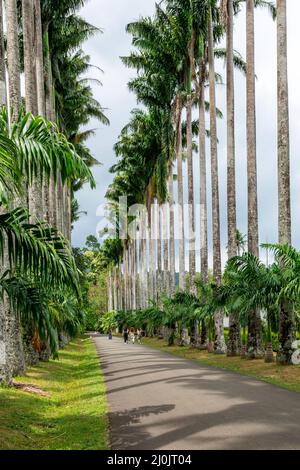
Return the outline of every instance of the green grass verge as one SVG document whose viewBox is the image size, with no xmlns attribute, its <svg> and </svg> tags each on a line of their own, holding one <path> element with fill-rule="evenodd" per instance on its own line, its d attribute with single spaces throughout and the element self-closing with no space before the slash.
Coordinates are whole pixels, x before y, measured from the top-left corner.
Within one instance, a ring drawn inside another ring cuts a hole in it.
<svg viewBox="0 0 300 470">
<path fill-rule="evenodd" d="M 228 357 L 225 355 L 218 355 L 195 349 L 188 346 L 168 346 L 165 340 L 160 340 L 156 338 L 143 338 L 143 344 L 181 357 L 195 361 L 201 364 L 212 366 L 255 378 L 296 392 L 300 393 L 300 366 L 285 366 L 277 365 L 276 362 L 269 364 L 265 363 L 264 360 L 249 360 L 238 357 Z"/>
<path fill-rule="evenodd" d="M 53 450 L 67 450 L 108 449 L 108 430 L 107 405 L 104 382 L 98 359 L 94 345 L 89 338 L 84 337 L 72 341 L 67 348 L 59 353 L 59 360 L 42 363 L 35 367 L 29 369 L 26 376 L 16 378 L 16 382 L 28 383 L 38 388 L 50 396 L 43 396 L 4 386 L 0 386 L 0 449 Z"/>
</svg>

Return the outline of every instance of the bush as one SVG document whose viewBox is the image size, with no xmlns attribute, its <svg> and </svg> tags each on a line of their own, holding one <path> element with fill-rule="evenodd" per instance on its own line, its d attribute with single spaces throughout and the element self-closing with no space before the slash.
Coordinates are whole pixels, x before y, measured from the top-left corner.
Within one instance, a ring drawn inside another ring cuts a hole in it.
<svg viewBox="0 0 300 470">
<path fill-rule="evenodd" d="M 88 306 L 86 310 L 85 330 L 88 331 L 94 331 L 98 329 L 99 319 L 100 316 L 95 307 L 96 306 Z"/>
</svg>

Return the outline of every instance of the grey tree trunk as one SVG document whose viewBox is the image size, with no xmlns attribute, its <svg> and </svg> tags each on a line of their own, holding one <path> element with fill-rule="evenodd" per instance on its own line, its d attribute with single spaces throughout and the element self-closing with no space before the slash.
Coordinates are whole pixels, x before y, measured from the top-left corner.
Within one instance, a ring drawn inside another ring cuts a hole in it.
<svg viewBox="0 0 300 470">
<path fill-rule="evenodd" d="M 36 115 L 38 110 L 37 97 L 35 57 L 34 30 L 34 0 L 22 0 L 22 15 L 23 31 L 24 53 L 24 63 L 25 85 L 25 99 L 26 111 Z"/>
<path fill-rule="evenodd" d="M 175 231 L 174 210 L 174 206 L 173 183 L 173 166 L 171 162 L 169 170 L 168 185 L 168 190 L 169 196 L 168 194 L 169 204 L 169 229 L 170 239 L 169 243 L 170 255 L 170 294 L 172 297 L 175 293 Z"/>
<path fill-rule="evenodd" d="M 128 309 L 128 289 L 127 278 L 128 274 L 127 269 L 127 253 L 126 248 L 124 245 L 123 254 L 123 262 L 124 280 L 124 310 L 127 311 Z"/>
<path fill-rule="evenodd" d="M 171 295 L 170 294 L 170 288 L 169 265 L 169 243 L 168 224 L 169 226 L 168 217 L 168 204 L 169 203 L 165 202 L 162 207 L 163 217 L 163 254 L 164 264 L 163 262 L 164 270 L 164 274 L 163 272 L 164 280 L 164 291 L 167 296 Z"/>
<path fill-rule="evenodd" d="M 211 176 L 212 198 L 213 236 L 213 274 L 217 285 L 220 285 L 221 279 L 221 257 L 220 234 L 219 192 L 218 169 L 217 136 L 216 113 L 215 77 L 214 52 L 214 48 L 213 27 L 211 13 L 210 11 L 209 26 L 208 45 L 209 67 L 209 87 L 210 109 L 210 131 L 211 153 Z M 214 348 L 216 353 L 224 353 L 226 350 L 224 335 L 224 315 L 222 311 L 220 311 L 215 314 L 215 341 Z"/>
<path fill-rule="evenodd" d="M 44 76 L 44 71 L 43 48 L 43 33 L 42 29 L 41 8 L 40 0 L 35 0 L 35 39 L 36 53 L 35 57 L 36 63 L 36 74 L 37 102 L 38 114 L 42 116 L 46 115 L 45 99 Z"/>
<path fill-rule="evenodd" d="M 279 243 L 284 244 L 291 244 L 291 212 L 290 189 L 290 146 L 289 123 L 288 81 L 287 54 L 287 21 L 286 0 L 277 0 L 277 73 L 278 81 L 277 85 L 278 89 L 278 178 L 278 213 Z M 280 307 L 279 324 L 279 350 L 277 356 L 277 362 L 281 364 L 287 364 L 291 363 L 292 349 L 291 345 L 296 340 L 295 325 L 295 317 L 294 306 L 282 303 Z"/>
<path fill-rule="evenodd" d="M 149 299 L 153 300 L 154 298 L 154 281 L 155 261 L 155 253 L 154 236 L 153 238 L 154 232 L 154 226 L 155 224 L 153 214 L 153 206 L 151 203 L 150 210 L 150 215 L 148 231 L 149 244 Z"/>
<path fill-rule="evenodd" d="M 207 224 L 207 185 L 206 178 L 207 180 L 206 165 L 206 146 L 205 111 L 204 88 L 203 82 L 201 85 L 201 93 L 199 103 L 199 152 L 200 156 L 199 160 L 200 172 L 200 247 L 201 269 L 201 275 L 204 282 L 208 282 L 208 247 Z"/>
<path fill-rule="evenodd" d="M 21 101 L 20 67 L 20 61 L 18 37 L 18 26 L 17 13 L 16 0 L 6 0 L 7 37 L 7 62 L 9 82 L 9 101 L 12 112 L 12 118 L 14 121 L 17 117 L 19 112 Z"/>
<path fill-rule="evenodd" d="M 137 226 L 136 233 L 136 299 L 137 309 L 140 310 L 141 308 L 140 288 L 140 230 Z"/>
<path fill-rule="evenodd" d="M 179 289 L 183 291 L 185 290 L 185 255 L 184 222 L 184 215 L 183 192 L 183 182 L 182 159 L 182 130 L 181 126 L 182 104 L 180 96 L 177 96 L 177 117 L 176 122 L 177 126 L 176 133 L 176 147 L 177 169 L 177 176 L 178 198 L 178 227 L 179 249 Z"/>
<path fill-rule="evenodd" d="M 53 93 L 53 86 L 52 69 L 50 53 L 49 40 L 49 24 L 43 24 L 43 33 L 44 59 L 44 73 L 45 95 L 45 103 L 46 117 L 53 122 L 57 121 L 56 120 L 55 107 Z M 48 197 L 49 216 L 49 221 L 50 225 L 59 229 L 59 216 L 57 196 L 58 190 L 58 184 L 54 180 L 54 176 L 52 172 L 50 179 L 48 196 L 44 196 L 46 200 Z"/>
<path fill-rule="evenodd" d="M 186 108 L 187 142 L 187 151 L 188 183 L 188 202 L 189 224 L 189 285 L 191 293 L 195 293 L 195 273 L 196 269 L 195 262 L 195 218 L 194 195 L 194 186 L 193 163 L 192 138 L 192 100 L 191 95 L 188 95 L 187 100 Z"/>
<path fill-rule="evenodd" d="M 287 25 L 286 0 L 277 0 L 277 75 L 278 81 L 277 85 L 278 101 L 278 200 L 279 204 L 278 211 L 279 243 L 286 244 L 291 244 L 291 211 L 290 188 L 290 147 L 289 124 L 288 82 L 287 55 Z"/>
<path fill-rule="evenodd" d="M 227 218 L 228 240 L 228 258 L 236 256 L 237 252 L 236 234 L 237 230 L 236 223 L 236 193 L 235 170 L 235 115 L 234 110 L 235 98 L 234 93 L 235 89 L 234 84 L 233 40 L 233 0 L 227 0 L 227 25 L 226 44 L 227 54 L 226 58 L 227 84 Z M 229 333 L 227 347 L 227 356 L 235 356 L 240 354 L 240 323 L 237 315 L 229 312 Z"/>
<path fill-rule="evenodd" d="M 6 7 L 7 33 L 7 62 L 9 82 L 9 101 L 12 112 L 12 121 L 16 120 L 18 116 L 21 101 L 20 84 L 20 63 L 19 54 L 18 31 L 17 13 L 16 0 L 6 0 Z M 4 366 L 7 370 L 8 374 L 22 374 L 25 370 L 25 361 L 24 350 L 22 340 L 22 330 L 20 320 L 16 314 L 10 308 L 8 302 L 6 302 L 5 309 L 5 322 L 6 332 L 5 336 L 6 344 L 6 360 L 9 364 L 8 368 Z M 26 197 L 16 197 L 13 202 L 13 206 L 27 206 L 27 201 Z"/>
<path fill-rule="evenodd" d="M 22 0 L 22 12 L 23 32 L 24 54 L 25 95 L 25 103 L 26 111 L 36 115 L 38 114 L 37 92 L 36 81 L 35 41 L 34 14 L 34 0 Z M 41 193 L 42 189 L 39 175 L 32 183 L 28 190 L 29 192 L 29 209 L 32 221 L 36 220 L 36 218 L 41 219 L 43 216 L 43 207 Z"/>
<path fill-rule="evenodd" d="M 6 76 L 5 57 L 4 36 L 3 9 L 3 5 L 2 0 L 0 0 L 0 106 L 7 106 L 7 97 Z"/>
<path fill-rule="evenodd" d="M 257 173 L 256 150 L 256 114 L 255 91 L 255 43 L 254 20 L 254 0 L 247 0 L 246 5 L 246 47 L 247 51 L 246 55 L 247 65 L 247 123 L 247 165 L 248 187 L 248 251 L 259 257 L 258 238 L 258 216 L 257 193 Z M 257 358 L 263 356 L 261 324 L 260 313 L 257 309 L 249 313 L 248 328 L 248 358 Z"/>
<path fill-rule="evenodd" d="M 111 269 L 109 270 L 108 279 L 108 311 L 112 311 L 113 309 L 113 304 L 112 287 L 112 278 Z"/>
<path fill-rule="evenodd" d="M 132 281 L 132 306 L 133 310 L 136 310 L 137 308 L 136 287 L 136 241 L 134 238 L 132 241 L 132 269 L 131 273 Z"/>
<path fill-rule="evenodd" d="M 148 248 L 149 244 L 149 229 L 148 214 L 147 209 L 144 215 L 145 219 L 144 230 L 144 270 L 145 300 L 145 308 L 149 307 L 148 306 L 149 296 L 149 280 L 148 265 L 149 257 L 148 259 L 149 252 Z"/>
<path fill-rule="evenodd" d="M 114 306 L 114 310 L 118 310 L 118 306 L 117 291 L 117 280 L 116 265 L 114 265 L 113 270 L 113 296 Z"/>
<path fill-rule="evenodd" d="M 7 327 L 7 323 L 9 311 L 8 299 L 5 295 L 0 301 L 0 382 L 11 383 L 12 375 L 11 365 L 7 358 L 7 349 L 9 342 L 9 336 Z M 4 37 L 2 0 L 0 0 L 0 106 L 6 106 L 7 104 L 6 78 L 5 73 L 5 60 Z M 6 251 L 0 267 L 0 275 L 2 276 L 8 267 L 8 254 Z M 0 206 L 0 215 L 4 213 L 4 209 Z"/>
<path fill-rule="evenodd" d="M 206 283 L 208 282 L 208 246 L 207 223 L 207 183 L 206 160 L 206 139 L 205 116 L 205 98 L 204 85 L 206 74 L 206 61 L 204 56 L 199 65 L 199 70 L 201 70 L 199 87 L 200 85 L 199 112 L 199 159 L 200 181 L 200 253 L 201 275 L 202 281 Z M 207 329 L 204 319 L 201 323 L 200 346 L 204 348 L 207 342 Z"/>
<path fill-rule="evenodd" d="M 151 211 L 151 206 L 150 208 L 149 221 L 148 223 L 147 230 L 148 250 L 147 255 L 149 268 L 148 283 L 148 290 L 149 288 L 148 295 L 149 299 L 153 300 L 153 246 L 152 239 L 151 234 L 152 236 L 152 231 L 151 227 L 153 223 Z"/>
<path fill-rule="evenodd" d="M 163 290 L 162 287 L 162 205 L 159 203 L 157 203 L 157 215 L 158 227 L 157 242 L 158 258 L 157 262 L 158 282 L 158 299 L 161 295 Z"/>
<path fill-rule="evenodd" d="M 132 246 L 130 242 L 129 241 L 128 248 L 128 294 L 129 310 L 132 310 L 132 267 Z"/>
</svg>

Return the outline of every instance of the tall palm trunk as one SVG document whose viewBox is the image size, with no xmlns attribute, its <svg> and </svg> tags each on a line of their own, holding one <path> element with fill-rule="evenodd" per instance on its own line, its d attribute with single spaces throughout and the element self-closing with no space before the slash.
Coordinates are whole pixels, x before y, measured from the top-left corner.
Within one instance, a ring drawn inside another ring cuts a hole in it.
<svg viewBox="0 0 300 470">
<path fill-rule="evenodd" d="M 227 217 L 228 239 L 228 257 L 229 259 L 237 254 L 236 232 L 236 195 L 235 172 L 235 120 L 234 105 L 235 101 L 234 90 L 234 73 L 233 50 L 233 0 L 227 0 L 227 18 L 226 39 L 227 43 L 226 47 L 227 53 L 226 60 L 227 82 Z M 227 355 L 232 356 L 239 355 L 240 351 L 240 323 L 237 315 L 230 312 L 229 317 L 229 334 L 227 346 Z"/>
<path fill-rule="evenodd" d="M 149 303 L 150 292 L 149 279 L 148 264 L 149 266 L 149 221 L 148 212 L 146 209 L 145 216 L 145 221 L 144 228 L 145 226 L 144 235 L 145 238 L 144 243 L 144 276 L 145 282 L 144 280 L 145 286 L 145 308 L 147 308 Z"/>
<path fill-rule="evenodd" d="M 35 43 L 34 38 L 35 34 L 34 27 L 34 0 L 22 0 L 22 17 L 23 27 L 24 59 L 25 91 L 25 101 L 26 111 L 31 113 L 36 116 L 38 112 L 37 91 L 36 82 Z M 41 185 L 39 177 L 36 177 L 29 188 L 29 209 L 32 219 L 38 218 L 41 219 L 43 215 L 43 208 L 41 194 Z"/>
<path fill-rule="evenodd" d="M 34 0 L 35 12 L 35 49 L 36 78 L 37 100 L 37 104 L 38 114 L 42 116 L 46 115 L 45 99 L 44 76 L 44 70 L 43 47 L 43 33 L 42 28 L 41 9 L 41 5 L 40 0 Z"/>
<path fill-rule="evenodd" d="M 246 7 L 246 30 L 247 52 L 247 147 L 247 165 L 248 187 L 248 251 L 257 256 L 259 255 L 258 242 L 258 216 L 257 193 L 257 173 L 256 150 L 256 114 L 255 91 L 255 44 L 254 21 L 254 0 L 247 0 Z M 257 309 L 249 313 L 248 330 L 248 357 L 252 358 L 261 357 L 263 354 L 262 345 L 260 312 Z"/>
<path fill-rule="evenodd" d="M 153 217 L 152 219 L 151 204 L 148 213 L 149 217 L 149 221 L 147 229 L 148 249 L 149 268 L 148 285 L 149 290 L 148 295 L 149 295 L 149 299 L 153 300 L 153 263 L 154 259 L 153 252 L 152 233 Z"/>
<path fill-rule="evenodd" d="M 4 22 L 3 13 L 3 5 L 2 0 L 0 2 L 0 106 L 7 106 L 7 98 L 6 77 L 5 58 L 4 35 L 4 25 L 3 20 Z"/>
<path fill-rule="evenodd" d="M 113 310 L 113 306 L 112 289 L 112 278 L 111 269 L 109 269 L 108 275 L 108 279 L 107 286 L 108 294 L 107 299 L 108 297 L 108 303 L 107 308 L 109 312 Z"/>
<path fill-rule="evenodd" d="M 192 136 L 192 100 L 191 95 L 188 95 L 187 100 L 186 108 L 187 142 L 187 156 L 188 178 L 188 202 L 189 224 L 189 284 L 191 292 L 195 293 L 195 226 L 195 219 L 194 196 L 194 186 L 193 163 Z"/>
<path fill-rule="evenodd" d="M 208 246 L 207 223 L 207 184 L 206 161 L 206 139 L 205 116 L 205 98 L 204 85 L 206 73 L 206 61 L 204 57 L 200 64 L 199 70 L 201 71 L 200 82 L 199 116 L 199 159 L 200 181 L 200 253 L 201 275 L 202 281 L 207 284 L 208 281 Z M 204 319 L 201 323 L 201 331 L 200 344 L 205 347 L 207 340 L 207 331 Z"/>
<path fill-rule="evenodd" d="M 12 122 L 16 119 L 18 115 L 21 103 L 20 82 L 20 64 L 19 53 L 18 32 L 17 9 L 16 0 L 6 0 L 6 7 L 7 33 L 7 62 L 9 82 L 9 101 L 12 112 Z M 5 312 L 6 336 L 6 360 L 9 364 L 8 373 L 19 374 L 25 372 L 25 362 L 23 345 L 22 340 L 22 330 L 20 321 L 15 312 L 9 310 L 8 304 Z M 27 201 L 26 197 L 16 197 L 13 202 L 14 206 L 27 206 Z"/>
<path fill-rule="evenodd" d="M 140 258 L 140 244 L 139 229 L 140 228 L 136 227 L 136 235 L 135 233 L 136 239 L 136 254 L 135 263 L 136 283 L 136 307 L 138 311 L 141 308 L 140 299 L 140 266 L 139 262 Z"/>
<path fill-rule="evenodd" d="M 290 189 L 290 177 L 289 114 L 288 91 L 287 47 L 287 21 L 286 0 L 277 0 L 277 69 L 278 83 L 277 85 L 278 99 L 278 197 L 279 202 L 278 209 L 279 244 L 291 244 L 291 212 Z M 277 356 L 277 362 L 283 364 L 291 363 L 292 348 L 292 344 L 295 339 L 295 320 L 294 305 L 282 303 L 280 307 L 279 324 L 279 350 Z"/>
<path fill-rule="evenodd" d="M 46 117 L 45 91 L 44 82 L 44 69 L 43 46 L 43 33 L 42 28 L 41 7 L 40 0 L 34 0 L 35 14 L 35 47 L 36 55 L 35 53 L 36 76 L 37 104 L 37 109 L 38 115 Z M 42 187 L 42 194 L 43 220 L 49 223 L 50 222 L 49 203 L 49 181 L 44 180 Z"/>
<path fill-rule="evenodd" d="M 145 308 L 146 304 L 145 289 L 145 225 L 144 227 L 145 221 L 142 214 L 140 227 L 141 231 L 140 232 L 140 288 L 141 304 L 141 308 Z"/>
<path fill-rule="evenodd" d="M 46 117 L 50 120 L 54 122 L 56 121 L 54 102 L 53 89 L 52 67 L 51 62 L 49 40 L 49 24 L 44 22 L 43 27 L 43 35 L 44 57 L 44 72 L 45 94 L 45 101 Z M 54 227 L 58 227 L 58 220 L 59 214 L 57 200 L 57 196 L 58 188 L 56 183 L 55 183 L 53 174 L 51 174 L 49 186 L 48 202 L 49 208 L 49 223 Z"/>
<path fill-rule="evenodd" d="M 177 126 L 176 133 L 176 147 L 177 169 L 177 176 L 178 198 L 178 227 L 179 249 L 179 289 L 184 292 L 185 288 L 185 251 L 184 228 L 184 215 L 183 192 L 183 182 L 182 159 L 182 129 L 181 124 L 182 106 L 182 102 L 180 97 L 178 94 L 176 106 L 177 116 L 176 122 Z"/>
<path fill-rule="evenodd" d="M 157 201 L 152 204 L 152 210 L 153 224 L 152 228 L 153 250 L 153 255 L 154 259 L 153 264 L 153 299 L 155 303 L 157 300 L 157 288 L 158 290 L 157 281 L 157 259 L 158 255 L 157 248 L 157 223 L 158 225 L 156 207 Z"/>
<path fill-rule="evenodd" d="M 156 282 L 155 278 L 156 266 L 156 255 L 155 232 L 156 234 L 155 225 L 155 207 L 153 203 L 151 203 L 150 212 L 149 243 L 149 285 L 150 289 L 149 296 L 155 302 L 156 290 Z"/>
<path fill-rule="evenodd" d="M 211 161 L 211 176 L 212 198 L 213 236 L 213 274 L 217 285 L 220 285 L 221 279 L 221 257 L 220 234 L 219 192 L 218 169 L 217 136 L 216 113 L 215 75 L 214 54 L 214 42 L 212 16 L 210 11 L 209 26 L 208 45 L 209 67 L 209 85 L 210 107 Z M 223 324 L 224 320 L 224 315 L 222 311 L 220 311 L 215 314 L 215 353 L 224 353 L 226 349 L 224 337 L 224 328 Z"/>
<path fill-rule="evenodd" d="M 161 295 L 163 290 L 162 287 L 162 205 L 159 203 L 157 203 L 157 227 L 158 231 L 157 236 L 157 242 L 158 258 L 157 262 L 158 282 L 158 299 Z"/>
<path fill-rule="evenodd" d="M 8 299 L 5 295 L 0 301 L 0 382 L 10 383 L 12 376 L 12 372 L 11 365 L 7 357 L 7 349 L 10 340 L 7 329 L 8 314 L 10 316 Z M 4 40 L 3 9 L 2 0 L 0 0 L 0 106 L 7 106 L 6 74 L 5 71 L 5 55 Z M 6 250 L 0 267 L 0 275 L 2 276 L 9 266 L 8 257 L 8 252 Z M 0 206 L 0 214 L 5 213 L 4 209 Z"/>
<path fill-rule="evenodd" d="M 26 111 L 34 115 L 38 114 L 37 76 L 36 71 L 36 40 L 35 17 L 35 0 L 22 0 L 22 13 L 23 35 L 24 64 L 25 86 L 25 103 Z M 37 218 L 41 220 L 44 214 L 42 192 L 42 185 L 40 179 L 39 170 L 37 176 L 28 188 L 28 202 L 31 221 L 33 221 Z M 32 349 L 32 344 L 35 333 L 34 328 L 28 327 L 26 337 L 26 349 L 27 363 L 34 364 L 38 362 L 39 354 Z M 47 359 L 50 354 L 50 349 L 45 346 L 44 350 L 49 352 L 49 354 L 45 354 L 42 358 Z"/>
<path fill-rule="evenodd" d="M 18 28 L 17 11 L 16 0 L 7 0 L 6 3 L 7 35 L 7 62 L 9 82 L 9 97 L 10 107 L 12 111 L 12 119 L 15 120 L 19 112 L 21 101 L 20 65 L 19 45 L 18 38 Z"/>
<path fill-rule="evenodd" d="M 278 106 L 278 198 L 279 204 L 278 213 L 279 243 L 286 244 L 291 244 L 291 212 L 290 189 L 290 157 L 289 114 L 288 91 L 287 49 L 287 29 L 286 6 L 286 0 L 277 0 L 277 72 L 278 82 L 277 86 L 278 100 L 277 102 Z"/>
<path fill-rule="evenodd" d="M 168 206 L 167 202 L 165 202 L 162 207 L 163 213 L 163 243 L 164 275 L 164 290 L 166 295 L 169 296 L 170 292 L 170 287 L 169 266 L 169 246 L 168 240 L 169 242 L 168 225 Z"/>
<path fill-rule="evenodd" d="M 33 0 L 22 0 L 22 15 L 23 31 L 24 53 L 24 64 L 25 86 L 25 99 L 26 111 L 36 115 L 38 111 L 36 80 L 35 54 L 34 41 L 34 4 Z"/>
<path fill-rule="evenodd" d="M 113 270 L 113 292 L 114 306 L 114 310 L 118 310 L 118 301 L 117 284 L 117 270 L 116 265 L 114 265 Z"/>
<path fill-rule="evenodd" d="M 132 288 L 132 306 L 133 310 L 136 310 L 137 308 L 136 289 L 136 241 L 134 238 L 132 241 L 132 259 L 131 268 Z"/>
<path fill-rule="evenodd" d="M 123 262 L 124 280 L 124 310 L 127 311 L 128 309 L 128 283 L 127 279 L 128 275 L 127 258 L 127 253 L 126 246 L 124 246 L 123 251 Z"/>
<path fill-rule="evenodd" d="M 169 170 L 168 185 L 169 210 L 169 235 L 170 239 L 169 243 L 170 255 L 170 295 L 173 296 L 175 292 L 175 233 L 174 210 L 174 206 L 173 183 L 173 166 L 171 162 Z"/>
<path fill-rule="evenodd" d="M 133 308 L 133 278 L 132 274 L 133 270 L 132 263 L 133 265 L 133 246 L 131 242 L 130 241 L 128 249 L 129 253 L 128 252 L 129 268 L 128 272 L 129 274 L 129 298 L 130 310 L 134 309 Z"/>
<path fill-rule="evenodd" d="M 121 280 L 122 282 L 121 275 L 121 261 L 119 258 L 117 266 L 117 289 L 118 287 L 117 294 L 117 309 L 118 311 L 121 310 L 122 301 L 122 297 Z"/>
</svg>

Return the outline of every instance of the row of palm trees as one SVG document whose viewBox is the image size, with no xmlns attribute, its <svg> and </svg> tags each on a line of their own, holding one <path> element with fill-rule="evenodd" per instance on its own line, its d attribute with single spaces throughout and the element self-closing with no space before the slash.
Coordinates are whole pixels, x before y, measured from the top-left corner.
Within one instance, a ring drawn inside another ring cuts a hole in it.
<svg viewBox="0 0 300 470">
<path fill-rule="evenodd" d="M 40 359 L 48 359 L 68 337 L 79 331 L 84 322 L 84 309 L 82 305 L 78 270 L 70 247 L 72 214 L 72 202 L 75 192 L 85 181 L 96 187 L 90 168 L 96 161 L 84 143 L 91 131 L 81 132 L 80 127 L 87 124 L 91 116 L 95 117 L 104 123 L 108 123 L 101 106 L 93 97 L 89 80 L 83 76 L 89 68 L 89 57 L 84 54 L 80 47 L 85 39 L 97 30 L 75 13 L 85 2 L 81 0 L 8 0 L 4 3 L 0 0 L 0 167 L 0 293 L 0 381 L 11 382 L 13 375 L 23 373 L 27 364 L 34 364 Z M 25 81 L 25 96 L 21 97 L 21 76 L 23 72 Z"/>
<path fill-rule="evenodd" d="M 256 0 L 167 0 L 157 5 L 154 18 L 144 18 L 126 27 L 133 37 L 134 52 L 122 59 L 127 66 L 134 67 L 139 74 L 129 82 L 129 88 L 135 92 L 138 101 L 146 107 L 146 111 L 134 110 L 130 122 L 123 130 L 115 147 L 119 162 L 111 168 L 116 175 L 107 193 L 110 207 L 116 214 L 118 231 L 122 232 L 123 219 L 118 211 L 117 203 L 121 196 L 127 195 L 128 206 L 145 203 L 147 210 L 130 211 L 128 218 L 135 226 L 136 236 L 129 235 L 119 247 L 118 256 L 113 255 L 114 266 L 109 282 L 109 309 L 122 310 L 146 307 L 148 299 L 158 299 L 160 292 L 174 295 L 175 277 L 173 174 L 175 162 L 177 167 L 179 276 L 178 286 L 181 291 L 188 290 L 195 295 L 195 211 L 193 161 L 195 146 L 193 135 L 198 137 L 200 193 L 200 252 L 202 281 L 208 282 L 207 192 L 206 137 L 210 139 L 210 162 L 212 202 L 212 231 L 213 259 L 212 274 L 216 285 L 220 286 L 222 280 L 218 170 L 218 146 L 217 117 L 221 114 L 216 105 L 216 86 L 222 79 L 215 71 L 215 58 L 226 58 L 227 120 L 227 202 L 228 258 L 236 257 L 238 244 L 236 216 L 235 165 L 234 67 L 238 68 L 246 75 L 247 129 L 248 226 L 248 253 L 259 257 L 257 183 L 255 82 L 255 7 L 267 7 L 277 24 L 278 49 L 278 197 L 279 201 L 278 220 L 278 241 L 282 244 L 291 244 L 287 59 L 286 1 L 278 0 L 276 6 L 271 2 Z M 248 320 L 248 355 L 252 359 L 263 355 L 260 308 L 251 308 Z M 246 9 L 246 37 L 247 45 L 246 64 L 233 47 L 233 20 L 244 4 Z M 229 336 L 227 344 L 228 353 L 234 355 L 240 352 L 240 327 L 237 313 L 229 311 Z M 214 315 L 215 339 L 215 352 L 225 352 L 224 329 L 224 309 L 220 308 Z M 188 217 L 185 221 L 183 206 L 183 158 L 187 159 Z M 280 315 L 281 331 L 291 327 L 293 311 L 282 309 Z M 185 247 L 184 236 L 189 233 L 188 277 L 185 268 Z M 209 131 L 205 127 L 205 112 L 209 112 Z M 192 109 L 198 107 L 199 116 L 194 122 Z M 226 35 L 226 49 L 221 49 L 218 45 Z M 106 262 L 111 262 L 106 245 L 104 249 Z M 208 86 L 209 103 L 205 101 L 205 91 Z M 153 245 L 151 234 L 156 234 L 157 241 Z M 171 241 L 166 240 L 167 225 Z M 183 121 L 183 110 L 187 115 Z"/>
<path fill-rule="evenodd" d="M 182 345 L 191 344 L 202 349 L 206 346 L 209 352 L 214 352 L 214 314 L 221 308 L 229 312 L 234 312 L 241 325 L 241 342 L 240 353 L 242 358 L 246 357 L 246 346 L 249 333 L 247 326 L 251 309 L 258 308 L 262 310 L 262 338 L 265 351 L 265 362 L 274 362 L 274 349 L 281 363 L 288 363 L 299 364 L 299 347 L 300 341 L 295 341 L 295 328 L 300 334 L 299 297 L 300 280 L 299 275 L 300 253 L 288 245 L 268 245 L 268 249 L 274 252 L 276 260 L 272 265 L 266 266 L 254 254 L 246 253 L 230 258 L 224 271 L 221 285 L 217 286 L 211 275 L 208 283 L 203 282 L 199 276 L 195 281 L 197 290 L 196 295 L 186 292 L 178 291 L 172 296 L 162 296 L 157 304 L 153 302 L 145 309 L 109 311 L 100 317 L 99 328 L 104 332 L 116 327 L 122 331 L 124 327 L 142 329 L 146 336 L 164 336 L 169 345 L 177 344 Z M 282 306 L 292 309 L 294 318 L 285 335 L 285 343 L 278 342 L 278 338 L 281 334 L 280 329 L 280 318 Z"/>
</svg>

